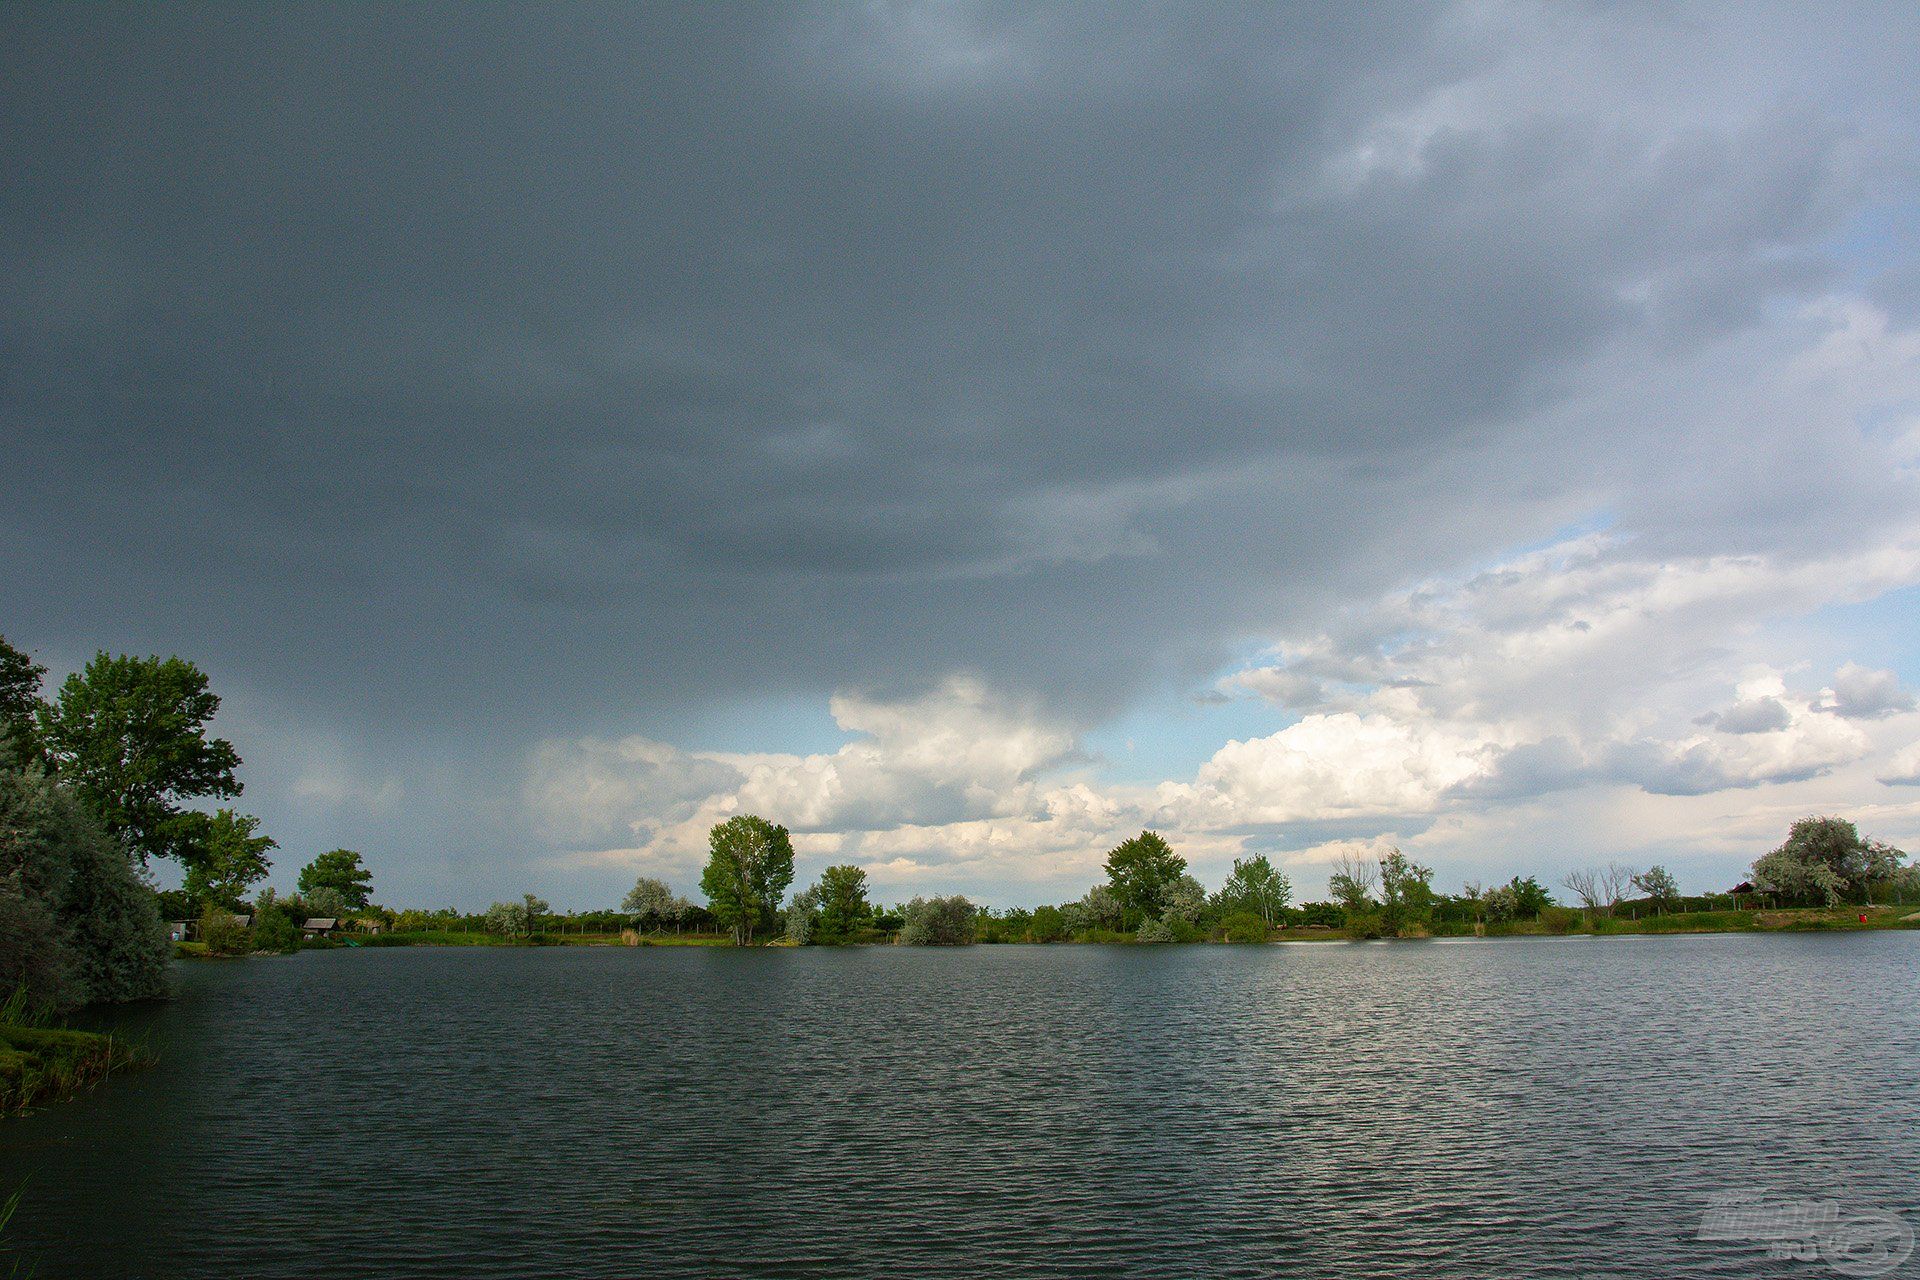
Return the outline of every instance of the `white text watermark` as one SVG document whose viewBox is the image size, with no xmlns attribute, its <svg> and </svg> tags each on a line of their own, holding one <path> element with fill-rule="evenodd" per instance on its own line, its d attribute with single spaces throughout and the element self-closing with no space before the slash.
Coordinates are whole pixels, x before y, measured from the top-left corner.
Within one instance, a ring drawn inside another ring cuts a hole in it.
<svg viewBox="0 0 1920 1280">
<path fill-rule="evenodd" d="M 1845 1208 L 1838 1200 L 1794 1197 L 1763 1189 L 1732 1189 L 1711 1194 L 1696 1239 L 1703 1241 L 1735 1243 L 1763 1248 L 1769 1258 L 1823 1262 L 1837 1274 L 1848 1277 L 1880 1277 L 1902 1264 L 1915 1250 L 1913 1226 L 1897 1214 L 1870 1207 Z"/>
</svg>

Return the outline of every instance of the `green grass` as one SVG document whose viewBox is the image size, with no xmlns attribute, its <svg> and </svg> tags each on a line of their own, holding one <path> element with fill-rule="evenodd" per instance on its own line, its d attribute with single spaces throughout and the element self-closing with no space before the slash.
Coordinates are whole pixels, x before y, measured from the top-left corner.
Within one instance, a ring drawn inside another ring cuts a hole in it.
<svg viewBox="0 0 1920 1280">
<path fill-rule="evenodd" d="M 1525 920 L 1486 926 L 1484 937 L 1579 935 L 1601 936 L 1654 935 L 1690 933 L 1852 931 L 1920 928 L 1920 918 L 1906 919 L 1919 914 L 1914 906 L 1870 907 L 1847 905 L 1834 908 L 1812 908 L 1698 911 L 1639 917 L 1589 917 L 1562 909 L 1554 920 Z M 1435 936 L 1474 936 L 1472 925 L 1453 923 L 1433 928 Z M 1864 923 L 1857 918 L 1863 913 L 1868 917 Z"/>
<path fill-rule="evenodd" d="M 124 1040 L 88 1032 L 3 1023 L 0 1027 L 0 1114 L 17 1114 L 37 1103 L 64 1097 L 97 1084 L 111 1072 L 146 1065 L 147 1055 Z"/>
<path fill-rule="evenodd" d="M 1757 912 L 1730 910 L 1679 913 L 1635 919 L 1596 919 L 1580 931 L 1598 935 L 1659 934 L 1694 932 L 1741 932 L 1764 931 Z"/>
<path fill-rule="evenodd" d="M 1553 906 L 1540 918 L 1489 925 L 1478 935 L 1487 937 L 1651 935 L 1720 932 L 1810 931 L 1920 928 L 1920 905 L 1887 907 L 1846 906 L 1828 909 L 1724 910 L 1685 912 L 1643 917 L 1589 917 L 1577 909 Z M 420 930 L 372 934 L 344 933 L 328 939 L 307 941 L 309 948 L 425 946 L 484 947 L 565 946 L 620 946 L 625 940 L 622 933 L 541 933 L 532 937 L 507 937 L 482 931 Z M 1268 941 L 1346 941 L 1358 936 L 1348 929 L 1294 925 L 1273 930 Z M 640 935 L 633 946 L 729 946 L 732 938 L 724 934 L 661 934 Z M 1457 921 L 1435 922 L 1414 937 L 1476 937 L 1472 923 Z M 1060 942 L 1134 944 L 1137 938 L 1132 932 L 1093 930 Z M 205 955 L 203 944 L 180 943 L 176 953 L 183 956 Z M 852 945 L 885 945 L 889 939 L 877 934 L 852 940 Z M 1863 910 L 1869 917 L 1865 924 L 1857 919 Z"/>
<path fill-rule="evenodd" d="M 1863 931 L 1920 927 L 1920 920 L 1908 921 L 1903 917 L 1913 913 L 1911 908 L 1866 907 L 1849 905 L 1839 907 L 1766 910 L 1730 910 L 1677 913 L 1651 917 L 1598 919 L 1586 931 L 1598 934 L 1658 934 L 1687 932 L 1812 931 Z"/>
<path fill-rule="evenodd" d="M 17 1189 L 0 1206 L 0 1257 L 10 1257 L 7 1272 L 8 1280 L 31 1280 L 37 1267 L 30 1261 L 14 1256 L 14 1249 L 6 1240 L 7 1230 L 19 1207 L 22 1192 Z"/>
</svg>

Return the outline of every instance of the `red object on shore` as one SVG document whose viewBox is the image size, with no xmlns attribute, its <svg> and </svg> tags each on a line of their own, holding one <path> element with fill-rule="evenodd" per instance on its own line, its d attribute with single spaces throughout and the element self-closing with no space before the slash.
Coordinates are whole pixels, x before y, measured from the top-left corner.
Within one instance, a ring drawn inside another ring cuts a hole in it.
<svg viewBox="0 0 1920 1280">
<path fill-rule="evenodd" d="M 1863 923 L 1867 922 L 1867 915 L 1864 913 L 1860 913 L 1858 917 L 1859 922 Z"/>
</svg>

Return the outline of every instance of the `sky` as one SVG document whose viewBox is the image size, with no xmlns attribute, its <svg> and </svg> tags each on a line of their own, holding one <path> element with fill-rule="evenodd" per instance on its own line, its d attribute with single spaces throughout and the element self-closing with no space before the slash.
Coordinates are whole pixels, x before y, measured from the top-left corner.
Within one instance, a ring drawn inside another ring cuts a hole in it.
<svg viewBox="0 0 1920 1280">
<path fill-rule="evenodd" d="M 534 890 L 562 908 L 612 905 L 639 874 L 694 893 L 710 825 L 752 811 L 793 830 L 801 884 L 833 861 L 865 866 L 880 900 L 958 891 L 995 906 L 1079 897 L 1119 838 L 1156 828 L 1216 887 L 1235 858 L 1267 853 L 1314 899 L 1340 852 L 1405 849 L 1446 888 L 1601 863 L 1667 864 L 1689 892 L 1726 888 L 1801 815 L 1831 812 L 1920 850 L 1920 13 L 1911 4 L 1222 6 L 34 6 L 0 10 L 0 631 L 61 676 L 99 650 L 188 656 L 209 673 L 283 886 L 318 851 L 362 850 L 386 904 L 471 907 Z"/>
</svg>

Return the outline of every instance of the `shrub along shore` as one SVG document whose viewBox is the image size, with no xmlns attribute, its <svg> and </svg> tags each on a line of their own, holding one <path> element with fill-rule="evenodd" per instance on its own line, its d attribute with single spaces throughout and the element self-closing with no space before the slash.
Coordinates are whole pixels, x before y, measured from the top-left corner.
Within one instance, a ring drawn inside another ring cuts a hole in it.
<svg viewBox="0 0 1920 1280">
<path fill-rule="evenodd" d="M 28 1008 L 24 995 L 17 993 L 0 1006 L 0 1115 L 20 1114 L 35 1104 L 65 1097 L 98 1083 L 112 1072 L 146 1065 L 147 1053 L 124 1040 L 103 1034 L 38 1025 L 44 1020 Z"/>
<path fill-rule="evenodd" d="M 74 1030 L 0 1025 L 0 1114 L 17 1114 L 37 1103 L 69 1095 L 99 1082 L 112 1072 L 143 1064 L 140 1053 L 131 1046 L 110 1036 Z"/>
</svg>

